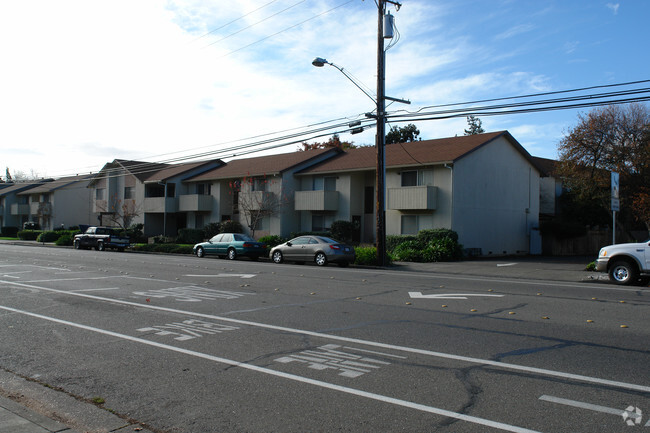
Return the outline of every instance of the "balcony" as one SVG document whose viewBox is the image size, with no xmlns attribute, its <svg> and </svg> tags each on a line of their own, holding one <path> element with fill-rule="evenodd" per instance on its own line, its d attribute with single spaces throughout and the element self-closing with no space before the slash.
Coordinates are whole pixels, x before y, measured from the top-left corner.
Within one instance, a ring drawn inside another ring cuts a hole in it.
<svg viewBox="0 0 650 433">
<path fill-rule="evenodd" d="M 30 211 L 31 215 L 44 216 L 50 216 L 52 213 L 52 207 L 51 203 L 47 202 L 35 202 L 30 204 Z"/>
<path fill-rule="evenodd" d="M 24 215 L 29 215 L 30 208 L 29 204 L 18 204 L 16 203 L 11 205 L 11 215 L 15 216 Z"/>
<path fill-rule="evenodd" d="M 146 213 L 176 213 L 179 209 L 179 199 L 175 197 L 149 197 L 144 199 L 143 211 Z"/>
<path fill-rule="evenodd" d="M 318 191 L 299 191 L 295 192 L 295 210 L 300 211 L 338 211 L 339 191 L 328 191 L 320 190 Z"/>
<path fill-rule="evenodd" d="M 427 185 L 419 186 L 392 188 L 388 188 L 388 193 L 387 208 L 394 210 L 435 210 L 437 203 L 437 187 Z"/>
<path fill-rule="evenodd" d="M 253 191 L 251 192 L 239 192 L 239 209 L 249 211 L 266 210 L 275 208 L 278 204 L 275 193 L 264 191 Z"/>
<path fill-rule="evenodd" d="M 184 212 L 211 211 L 213 207 L 214 198 L 210 195 L 196 194 L 192 194 L 188 195 L 181 195 L 179 198 L 179 211 Z"/>
</svg>

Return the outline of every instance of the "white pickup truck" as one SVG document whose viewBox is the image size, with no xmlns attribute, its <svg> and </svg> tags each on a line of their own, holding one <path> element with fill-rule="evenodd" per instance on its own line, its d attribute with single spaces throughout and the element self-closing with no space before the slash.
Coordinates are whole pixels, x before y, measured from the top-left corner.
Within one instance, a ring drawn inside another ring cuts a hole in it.
<svg viewBox="0 0 650 433">
<path fill-rule="evenodd" d="M 607 246 L 600 249 L 596 265 L 596 270 L 600 272 L 608 272 L 611 281 L 617 284 L 626 285 L 636 284 L 647 285 L 650 281 L 650 240 L 640 243 L 627 243 Z"/>
</svg>

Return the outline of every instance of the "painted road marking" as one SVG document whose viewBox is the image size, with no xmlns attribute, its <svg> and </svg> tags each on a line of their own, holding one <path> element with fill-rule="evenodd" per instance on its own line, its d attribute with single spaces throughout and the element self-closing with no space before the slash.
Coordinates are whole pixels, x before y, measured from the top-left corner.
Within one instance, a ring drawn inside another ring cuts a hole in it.
<svg viewBox="0 0 650 433">
<path fill-rule="evenodd" d="M 617 409 L 593 404 L 551 396 L 546 395 L 542 395 L 539 400 L 565 405 L 582 409 L 620 416 L 627 414 L 627 417 L 635 420 L 642 417 L 639 415 L 634 412 L 630 412 L 623 409 Z"/>
<path fill-rule="evenodd" d="M 451 418 L 515 433 L 541 433 L 541 432 L 503 423 L 450 411 L 409 401 L 338 385 L 297 375 L 282 372 L 250 364 L 164 344 L 81 324 L 0 305 L 0 309 L 7 311 L 57 323 L 121 339 L 132 342 L 159 348 L 224 364 L 242 368 L 315 386 L 394 405 Z"/>
<path fill-rule="evenodd" d="M 139 332 L 153 332 L 157 335 L 161 336 L 176 335 L 175 340 L 184 341 L 201 337 L 205 334 L 209 335 L 213 335 L 227 331 L 240 329 L 239 327 L 228 325 L 214 323 L 196 319 L 192 319 L 179 322 L 175 322 L 162 325 L 157 325 L 150 327 L 136 329 Z"/>
<path fill-rule="evenodd" d="M 0 284 L 6 284 L 19 287 L 35 289 L 55 293 L 81 297 L 106 302 L 180 314 L 185 315 L 229 322 L 249 326 L 339 341 L 404 352 L 465 362 L 474 364 L 483 365 L 535 374 L 609 386 L 618 388 L 644 392 L 650 392 L 650 386 L 616 381 L 558 371 L 501 362 L 465 356 L 389 344 L 317 332 L 260 323 L 227 317 L 201 313 L 116 299 L 43 287 L 11 281 L 4 281 L 0 280 Z"/>
<path fill-rule="evenodd" d="M 383 365 L 390 365 L 390 363 L 354 354 L 339 350 L 342 346 L 334 344 L 321 346 L 316 350 L 307 350 L 291 355 L 275 359 L 274 361 L 282 363 L 300 362 L 308 364 L 308 368 L 319 370 L 331 369 L 340 371 L 339 375 L 344 377 L 355 378 L 372 371 L 372 369 L 378 369 Z"/>
<path fill-rule="evenodd" d="M 227 291 L 205 288 L 198 286 L 184 286 L 182 287 L 177 287 L 145 291 L 141 291 L 133 292 L 134 295 L 141 296 L 148 298 L 164 298 L 169 297 L 173 298 L 177 301 L 186 302 L 200 302 L 204 300 L 229 299 L 236 299 L 248 295 L 252 295 L 255 293 Z"/>
<path fill-rule="evenodd" d="M 186 274 L 185 277 L 193 277 L 210 278 L 214 278 L 235 277 L 245 279 L 252 278 L 256 276 L 256 274 L 220 274 L 212 275 L 192 274 Z"/>
<path fill-rule="evenodd" d="M 507 267 L 517 265 L 517 263 L 505 263 L 503 264 L 498 264 L 495 266 L 500 267 Z"/>
<path fill-rule="evenodd" d="M 424 295 L 420 292 L 409 292 L 410 297 L 414 299 L 450 299 L 465 300 L 469 297 L 502 297 L 505 295 L 491 294 L 432 294 Z"/>
</svg>

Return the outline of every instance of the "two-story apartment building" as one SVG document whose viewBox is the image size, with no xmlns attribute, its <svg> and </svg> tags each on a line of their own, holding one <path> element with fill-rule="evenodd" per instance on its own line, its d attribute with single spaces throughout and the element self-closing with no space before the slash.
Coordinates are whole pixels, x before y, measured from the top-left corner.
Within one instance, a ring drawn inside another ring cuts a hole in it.
<svg viewBox="0 0 650 433">
<path fill-rule="evenodd" d="M 29 196 L 18 194 L 42 185 L 46 181 L 40 180 L 41 181 L 20 182 L 9 184 L 0 189 L 0 227 L 17 227 L 22 228 L 24 222 L 31 222 L 31 210 Z"/>
<path fill-rule="evenodd" d="M 176 235 L 179 229 L 203 224 L 203 215 L 212 213 L 212 201 L 201 196 L 210 196 L 195 186 L 192 190 L 183 181 L 188 178 L 210 170 L 224 163 L 219 159 L 177 164 L 152 163 L 117 159 L 107 164 L 93 178 L 89 185 L 92 190 L 92 210 L 100 225 L 119 225 L 127 227 L 133 224 L 140 223 L 144 224 L 144 233 L 149 236 L 158 235 Z"/>
<path fill-rule="evenodd" d="M 526 150 L 506 131 L 492 133 L 386 145 L 386 231 L 388 235 L 415 234 L 421 229 L 446 228 L 456 231 L 462 244 L 477 254 L 508 254 L 528 252 L 539 253 L 538 226 L 539 218 L 540 170 Z M 346 220 L 358 223 L 360 241 L 373 243 L 375 227 L 375 175 L 376 165 L 375 148 L 349 149 L 342 154 L 298 173 L 301 189 L 296 194 L 296 210 L 301 213 L 302 230 L 318 230 L 328 226 L 333 220 Z"/>
<path fill-rule="evenodd" d="M 18 200 L 28 204 L 29 221 L 38 223 L 43 230 L 51 230 L 62 227 L 77 226 L 81 224 L 94 224 L 91 208 L 90 191 L 87 187 L 90 175 L 81 175 L 56 179 L 17 193 Z"/>
<path fill-rule="evenodd" d="M 330 148 L 231 160 L 223 165 L 205 173 L 185 180 L 191 190 L 193 184 L 197 190 L 209 190 L 215 199 L 212 213 L 204 217 L 203 222 L 217 222 L 231 219 L 239 222 L 250 232 L 255 232 L 256 237 L 271 234 L 287 236 L 292 232 L 301 230 L 300 215 L 294 210 L 294 198 L 298 180 L 295 173 L 308 167 L 322 162 L 342 152 L 336 148 Z"/>
</svg>

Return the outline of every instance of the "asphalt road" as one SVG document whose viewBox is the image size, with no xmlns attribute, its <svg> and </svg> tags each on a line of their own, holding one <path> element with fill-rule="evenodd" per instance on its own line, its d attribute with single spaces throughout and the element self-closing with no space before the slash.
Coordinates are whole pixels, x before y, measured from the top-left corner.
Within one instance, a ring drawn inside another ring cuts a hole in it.
<svg viewBox="0 0 650 433">
<path fill-rule="evenodd" d="M 455 264 L 454 272 L 447 265 L 399 267 L 395 270 L 327 267 L 189 257 L 0 245 L 0 372 L 84 401 L 101 398 L 101 407 L 156 432 L 302 432 L 650 432 L 650 291 L 646 288 L 617 287 L 601 281 L 559 281 L 553 263 L 544 265 L 512 259 Z"/>
</svg>

